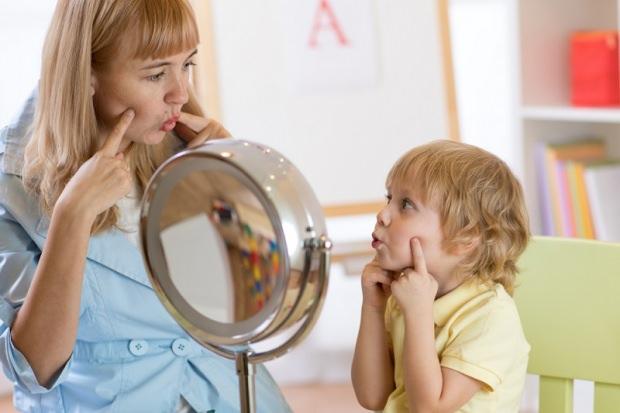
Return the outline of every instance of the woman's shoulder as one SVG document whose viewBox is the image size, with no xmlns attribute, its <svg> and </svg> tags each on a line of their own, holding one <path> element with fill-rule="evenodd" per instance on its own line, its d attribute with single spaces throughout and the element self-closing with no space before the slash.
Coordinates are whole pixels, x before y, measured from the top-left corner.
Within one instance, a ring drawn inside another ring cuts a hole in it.
<svg viewBox="0 0 620 413">
<path fill-rule="evenodd" d="M 10 226 L 7 228 L 14 228 L 26 233 L 34 242 L 43 241 L 39 229 L 44 220 L 39 208 L 38 202 L 25 190 L 20 177 L 9 173 L 0 172 L 0 219 L 19 224 L 16 226 Z"/>
<path fill-rule="evenodd" d="M 15 204 L 16 208 L 21 205 L 23 210 L 24 203 L 29 203 L 33 201 L 27 192 L 22 183 L 21 177 L 4 171 L 0 171 L 0 205 L 8 207 Z M 0 162 L 2 161 L 3 155 L 0 153 Z"/>
<path fill-rule="evenodd" d="M 25 147 L 28 142 L 32 132 L 32 127 L 36 106 L 37 94 L 35 89 L 22 106 L 13 120 L 7 125 L 0 129 L 0 172 L 15 175 L 21 175 L 21 170 L 23 165 L 24 151 Z"/>
</svg>

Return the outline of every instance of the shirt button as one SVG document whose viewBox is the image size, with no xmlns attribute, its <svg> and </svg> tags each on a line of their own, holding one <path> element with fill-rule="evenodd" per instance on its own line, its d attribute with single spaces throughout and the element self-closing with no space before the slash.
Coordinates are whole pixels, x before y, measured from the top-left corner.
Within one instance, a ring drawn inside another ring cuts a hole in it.
<svg viewBox="0 0 620 413">
<path fill-rule="evenodd" d="M 148 343 L 144 340 L 131 340 L 129 343 L 129 350 L 133 355 L 137 356 L 141 356 L 145 354 L 148 350 L 149 347 Z"/>
<path fill-rule="evenodd" d="M 174 354 L 180 357 L 186 356 L 189 352 L 190 348 L 190 343 L 187 339 L 181 338 L 174 340 L 172 344 L 172 350 Z"/>
</svg>

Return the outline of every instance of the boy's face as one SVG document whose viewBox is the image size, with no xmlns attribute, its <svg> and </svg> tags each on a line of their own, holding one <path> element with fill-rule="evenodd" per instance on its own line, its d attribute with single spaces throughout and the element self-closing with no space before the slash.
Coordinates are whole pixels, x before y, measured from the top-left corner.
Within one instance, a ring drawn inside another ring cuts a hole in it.
<svg viewBox="0 0 620 413">
<path fill-rule="evenodd" d="M 411 240 L 416 237 L 421 245 L 426 260 L 428 271 L 441 283 L 442 278 L 447 280 L 460 260 L 457 256 L 449 254 L 442 248 L 443 234 L 440 217 L 438 212 L 431 202 L 423 204 L 419 195 L 414 190 L 397 184 L 388 187 L 387 204 L 378 214 L 374 232 L 372 245 L 375 250 L 379 265 L 384 269 L 391 271 L 398 272 L 405 268 L 414 266 L 411 247 Z"/>
</svg>

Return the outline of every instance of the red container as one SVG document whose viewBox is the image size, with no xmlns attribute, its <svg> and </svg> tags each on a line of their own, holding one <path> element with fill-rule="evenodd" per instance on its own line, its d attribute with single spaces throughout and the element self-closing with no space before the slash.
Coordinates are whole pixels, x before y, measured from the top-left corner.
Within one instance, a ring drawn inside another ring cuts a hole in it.
<svg viewBox="0 0 620 413">
<path fill-rule="evenodd" d="M 596 32 L 578 32 L 573 34 L 571 38 L 571 101 L 574 106 L 620 106 L 620 87 L 618 41 L 618 31 L 598 31 Z"/>
</svg>

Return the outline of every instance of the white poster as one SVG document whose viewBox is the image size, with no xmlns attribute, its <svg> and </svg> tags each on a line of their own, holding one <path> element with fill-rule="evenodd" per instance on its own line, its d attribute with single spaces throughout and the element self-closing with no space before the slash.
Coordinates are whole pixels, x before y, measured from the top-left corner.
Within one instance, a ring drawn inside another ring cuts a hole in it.
<svg viewBox="0 0 620 413">
<path fill-rule="evenodd" d="M 293 93 L 303 93 L 319 91 L 367 88 L 376 84 L 378 74 L 376 29 L 374 11 L 374 2 L 370 0 L 307 0 L 299 1 L 283 0 L 284 13 L 286 62 L 289 84 L 289 90 Z"/>
</svg>

